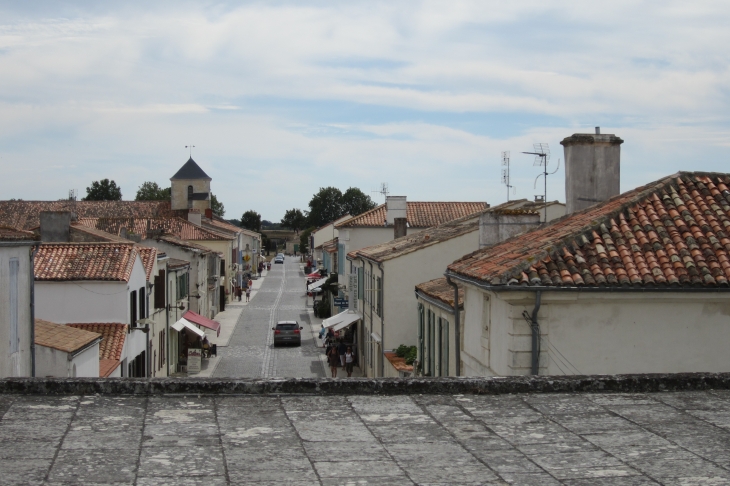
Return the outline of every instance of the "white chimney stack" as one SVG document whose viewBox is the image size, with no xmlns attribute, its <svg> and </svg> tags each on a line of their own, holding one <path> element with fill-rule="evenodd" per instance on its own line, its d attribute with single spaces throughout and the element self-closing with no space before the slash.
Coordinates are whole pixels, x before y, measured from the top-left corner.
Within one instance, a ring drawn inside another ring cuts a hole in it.
<svg viewBox="0 0 730 486">
<path fill-rule="evenodd" d="M 393 226 L 395 218 L 407 218 L 407 205 L 406 196 L 386 196 L 386 226 Z"/>
</svg>

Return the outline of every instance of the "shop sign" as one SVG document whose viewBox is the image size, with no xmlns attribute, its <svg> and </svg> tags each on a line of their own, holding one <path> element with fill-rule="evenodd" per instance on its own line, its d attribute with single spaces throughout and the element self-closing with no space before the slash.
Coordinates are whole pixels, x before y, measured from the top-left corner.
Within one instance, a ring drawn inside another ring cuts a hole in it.
<svg viewBox="0 0 730 486">
<path fill-rule="evenodd" d="M 187 370 L 188 374 L 196 374 L 200 372 L 201 368 L 202 350 L 198 348 L 188 348 Z"/>
</svg>

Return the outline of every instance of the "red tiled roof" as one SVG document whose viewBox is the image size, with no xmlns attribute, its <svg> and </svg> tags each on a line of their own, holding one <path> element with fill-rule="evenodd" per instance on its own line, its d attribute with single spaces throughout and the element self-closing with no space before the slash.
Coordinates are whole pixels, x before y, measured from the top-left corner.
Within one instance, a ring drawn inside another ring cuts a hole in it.
<svg viewBox="0 0 730 486">
<path fill-rule="evenodd" d="M 134 263 L 139 252 L 132 244 L 114 243 L 42 243 L 35 258 L 35 280 L 40 281 L 98 280 L 113 281 L 129 281 Z"/>
<path fill-rule="evenodd" d="M 134 245 L 140 255 L 145 270 L 147 282 L 151 280 L 152 274 L 156 260 L 157 256 L 157 249 L 153 247 L 142 246 L 140 245 Z"/>
<path fill-rule="evenodd" d="M 170 244 L 184 248 L 198 251 L 203 255 L 214 251 L 209 248 L 205 247 L 177 237 L 172 235 L 163 235 L 155 239 L 158 241 L 163 241 Z"/>
<path fill-rule="evenodd" d="M 122 228 L 141 236 L 142 239 L 146 239 L 148 230 L 161 232 L 165 234 L 170 234 L 185 240 L 230 240 L 232 236 L 216 231 L 200 227 L 184 219 L 177 217 L 169 217 L 165 218 L 80 218 L 79 222 L 87 226 L 105 231 L 120 236 Z"/>
<path fill-rule="evenodd" d="M 115 235 L 95 228 L 93 228 L 82 224 L 78 222 L 72 222 L 70 229 L 73 238 L 73 232 L 78 232 L 83 233 L 96 241 L 121 242 L 129 243 L 131 241 Z M 37 231 L 41 231 L 39 227 Z"/>
<path fill-rule="evenodd" d="M 39 319 L 35 319 L 35 344 L 60 350 L 68 353 L 72 353 L 80 349 L 101 337 L 99 333 L 84 330 L 65 325 L 54 323 Z"/>
<path fill-rule="evenodd" d="M 479 221 L 477 215 L 472 215 L 452 221 L 403 237 L 350 252 L 347 257 L 354 258 L 362 256 L 378 262 L 381 262 L 402 256 L 445 241 L 474 232 L 479 231 Z"/>
<path fill-rule="evenodd" d="M 111 375 L 117 368 L 121 363 L 119 360 L 103 359 L 99 359 L 99 377 L 107 377 Z"/>
<path fill-rule="evenodd" d="M 0 225 L 4 225 L 28 230 L 39 226 L 40 222 L 39 216 L 41 211 L 71 211 L 80 218 L 86 217 L 91 218 L 109 217 L 114 218 L 156 218 L 176 216 L 181 213 L 171 209 L 170 201 L 75 201 L 61 200 L 59 201 L 0 201 Z"/>
<path fill-rule="evenodd" d="M 121 358 L 125 342 L 127 331 L 127 324 L 113 323 L 74 323 L 66 325 L 79 329 L 99 334 L 103 337 L 100 343 L 99 360 L 114 360 L 119 361 Z"/>
<path fill-rule="evenodd" d="M 415 287 L 418 292 L 437 300 L 453 308 L 454 302 L 454 292 L 453 287 L 449 285 L 445 277 L 440 278 L 421 283 Z M 461 283 L 456 282 L 458 289 L 459 307 L 463 309 L 464 295 L 464 289 Z"/>
<path fill-rule="evenodd" d="M 407 221 L 412 228 L 426 228 L 439 225 L 456 219 L 482 211 L 489 206 L 484 202 L 415 202 L 407 201 Z M 386 205 L 384 204 L 336 225 L 336 228 L 365 227 L 382 227 L 386 217 Z"/>
<path fill-rule="evenodd" d="M 630 287 L 643 288 L 672 287 L 727 287 L 730 272 L 730 174 L 682 172 L 615 197 L 610 200 L 557 220 L 549 225 L 465 256 L 448 267 L 449 272 L 496 286 L 514 285 L 560 287 Z"/>
<path fill-rule="evenodd" d="M 0 226 L 0 241 L 32 241 L 40 239 L 35 234 L 29 231 L 19 230 L 15 228 L 7 226 Z"/>
</svg>

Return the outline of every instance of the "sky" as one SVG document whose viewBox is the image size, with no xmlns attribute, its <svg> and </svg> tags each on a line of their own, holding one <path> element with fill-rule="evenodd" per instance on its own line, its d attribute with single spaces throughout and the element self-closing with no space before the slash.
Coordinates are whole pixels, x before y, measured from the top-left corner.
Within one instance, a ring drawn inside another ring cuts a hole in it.
<svg viewBox="0 0 730 486">
<path fill-rule="evenodd" d="M 526 152 L 537 142 L 550 145 L 548 199 L 565 200 L 562 139 L 574 133 L 593 133 L 595 126 L 621 137 L 621 191 L 626 191 L 684 169 L 728 172 L 727 150 L 730 145 L 730 7 L 726 2 L 646 1 L 579 2 L 575 1 L 300 1 L 253 2 L 17 2 L 0 2 L 0 199 L 51 200 L 66 198 L 72 188 L 83 198 L 91 182 L 109 177 L 121 187 L 124 199 L 131 199 L 145 180 L 165 186 L 190 154 L 212 178 L 212 191 L 225 205 L 227 219 L 252 209 L 276 223 L 288 208 L 305 208 L 320 187 L 359 188 L 381 204 L 380 183 L 387 183 L 390 193 L 416 201 L 486 201 L 493 205 L 506 201 L 509 192 L 502 183 L 501 153 L 510 150 L 512 198 L 531 198 L 542 193 L 541 169 Z"/>
</svg>

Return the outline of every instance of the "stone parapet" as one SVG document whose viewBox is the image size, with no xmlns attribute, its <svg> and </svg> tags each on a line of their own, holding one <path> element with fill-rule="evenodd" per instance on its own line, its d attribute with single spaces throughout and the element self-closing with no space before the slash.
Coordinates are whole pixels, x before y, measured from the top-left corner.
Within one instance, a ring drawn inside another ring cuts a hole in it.
<svg viewBox="0 0 730 486">
<path fill-rule="evenodd" d="M 476 394 L 493 395 L 523 393 L 634 393 L 730 389 L 730 373 L 681 373 L 677 374 L 646 374 L 579 376 L 538 376 L 471 378 L 397 378 L 305 379 L 228 379 L 164 378 L 144 379 L 122 378 L 9 378 L 0 380 L 0 394 L 45 395 L 125 395 L 148 396 L 175 395 L 380 395 Z"/>
</svg>

